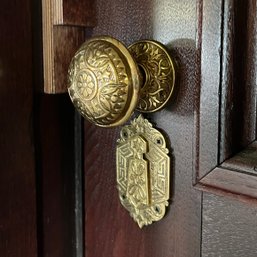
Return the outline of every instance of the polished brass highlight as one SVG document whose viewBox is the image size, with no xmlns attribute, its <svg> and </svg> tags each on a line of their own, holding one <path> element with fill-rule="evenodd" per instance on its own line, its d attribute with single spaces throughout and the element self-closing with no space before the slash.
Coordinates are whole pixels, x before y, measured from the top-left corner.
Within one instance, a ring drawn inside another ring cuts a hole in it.
<svg viewBox="0 0 257 257">
<path fill-rule="evenodd" d="M 175 74 L 173 62 L 165 48 L 158 42 L 146 40 L 138 42 L 130 46 L 128 50 L 122 43 L 115 39 L 107 36 L 103 36 L 90 39 L 83 44 L 72 59 L 69 69 L 68 76 L 68 91 L 74 105 L 83 116 L 96 125 L 104 127 L 111 127 L 120 125 L 124 123 L 129 119 L 135 108 L 142 112 L 153 112 L 158 110 L 166 104 L 170 97 L 173 91 L 175 80 Z"/>
<path fill-rule="evenodd" d="M 130 125 L 127 125 L 122 128 L 120 133 L 120 137 L 117 142 L 116 157 L 116 175 L 118 191 L 121 204 L 128 210 L 141 229 L 145 225 L 149 225 L 154 221 L 158 221 L 164 217 L 170 193 L 170 160 L 164 136 L 156 129 L 152 125 L 147 119 L 144 119 L 141 114 L 140 116 L 132 121 Z"/>
<path fill-rule="evenodd" d="M 128 48 L 135 59 L 139 67 L 143 71 L 144 77 L 144 81 L 142 86 L 141 86 L 138 105 L 137 106 L 138 111 L 147 113 L 154 112 L 160 109 L 167 103 L 171 96 L 173 92 L 175 81 L 175 71 L 172 59 L 171 58 L 164 46 L 157 42 L 154 41 L 144 40 L 143 41 L 139 41 L 133 44 Z"/>
<path fill-rule="evenodd" d="M 140 81 L 140 77 L 137 65 L 129 52 L 123 44 L 117 40 L 109 37 L 99 37 L 88 40 L 82 45 L 73 58 L 69 67 L 68 86 L 68 91 L 73 103 L 82 116 L 98 126 L 107 127 L 117 126 L 122 124 L 129 119 L 137 104 L 138 100 Z"/>
</svg>

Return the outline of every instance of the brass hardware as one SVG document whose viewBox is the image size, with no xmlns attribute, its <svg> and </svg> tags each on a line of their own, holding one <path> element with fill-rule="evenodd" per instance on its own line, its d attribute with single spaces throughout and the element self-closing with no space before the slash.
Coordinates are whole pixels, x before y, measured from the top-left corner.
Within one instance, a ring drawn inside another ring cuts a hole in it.
<svg viewBox="0 0 257 257">
<path fill-rule="evenodd" d="M 123 124 L 128 120 L 135 109 L 141 112 L 155 112 L 164 106 L 172 95 L 175 82 L 175 72 L 173 62 L 165 48 L 158 42 L 147 40 L 136 42 L 127 48 L 119 41 L 111 37 L 103 36 L 90 39 L 83 44 L 72 59 L 68 74 L 68 91 L 74 105 L 83 116 L 96 125 L 103 127 L 111 127 Z M 162 219 L 165 213 L 169 197 L 170 169 L 170 160 L 164 136 L 147 120 L 140 116 L 121 129 L 120 138 L 117 143 L 116 156 L 116 163 L 117 181 L 120 200 L 123 205 L 138 224 L 140 228 L 153 222 Z"/>
<path fill-rule="evenodd" d="M 148 113 L 157 111 L 163 107 L 168 101 L 172 95 L 175 81 L 175 71 L 172 59 L 171 58 L 164 46 L 157 42 L 148 40 L 143 40 L 135 43 L 128 47 L 137 64 L 144 75 L 143 86 L 142 84 L 140 88 L 139 101 L 136 109 L 141 112 Z"/>
<path fill-rule="evenodd" d="M 163 218 L 169 198 L 170 170 L 170 160 L 166 146 L 165 138 L 157 129 L 153 128 L 151 123 L 140 115 L 140 116 L 132 121 L 131 124 L 123 127 L 120 133 L 120 139 L 118 139 L 116 153 L 116 168 L 119 196 L 121 203 L 130 213 L 133 218 L 138 224 L 141 229 L 144 225 L 148 225 Z"/>
<path fill-rule="evenodd" d="M 166 104 L 172 94 L 175 81 L 175 72 L 173 62 L 165 48 L 158 42 L 147 40 L 137 42 L 133 44 L 127 49 L 122 43 L 115 39 L 107 36 L 103 36 L 90 39 L 83 44 L 72 59 L 69 69 L 68 76 L 68 91 L 72 101 L 75 106 L 82 115 L 90 121 L 99 126 L 106 127 L 111 127 L 120 125 L 124 123 L 129 119 L 135 108 L 142 112 L 153 112 L 158 110 Z"/>
</svg>

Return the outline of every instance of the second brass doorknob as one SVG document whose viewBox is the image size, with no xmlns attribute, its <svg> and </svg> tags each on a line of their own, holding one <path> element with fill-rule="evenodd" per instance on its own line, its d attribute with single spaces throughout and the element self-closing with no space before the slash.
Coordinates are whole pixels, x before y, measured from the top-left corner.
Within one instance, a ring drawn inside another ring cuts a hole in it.
<svg viewBox="0 0 257 257">
<path fill-rule="evenodd" d="M 175 74 L 174 63 L 165 48 L 158 42 L 147 40 L 137 42 L 131 45 L 128 49 L 119 41 L 113 38 L 106 36 L 92 38 L 86 41 L 78 50 L 72 60 L 69 68 L 68 77 L 68 91 L 72 101 L 75 106 L 82 115 L 90 121 L 99 126 L 106 127 L 111 127 L 120 125 L 126 122 L 136 108 L 142 112 L 153 112 L 158 110 L 164 106 L 172 94 L 175 82 Z"/>
</svg>

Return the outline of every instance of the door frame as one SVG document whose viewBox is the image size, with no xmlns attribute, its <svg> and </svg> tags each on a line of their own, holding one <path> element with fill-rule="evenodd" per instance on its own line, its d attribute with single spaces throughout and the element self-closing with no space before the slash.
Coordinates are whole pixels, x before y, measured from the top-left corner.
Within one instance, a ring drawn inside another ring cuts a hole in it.
<svg viewBox="0 0 257 257">
<path fill-rule="evenodd" d="M 200 85 L 196 102 L 195 131 L 195 140 L 194 144 L 195 154 L 195 168 L 193 178 L 193 184 L 200 190 L 233 197 L 243 201 L 257 202 L 257 178 L 255 157 L 257 152 L 256 139 L 256 110 L 255 83 L 256 65 L 252 57 L 256 55 L 256 41 L 255 37 L 256 23 L 256 7 L 253 0 L 248 2 L 228 0 L 210 1 L 204 1 L 200 0 L 198 4 L 198 28 L 197 37 L 200 68 L 198 77 Z"/>
</svg>

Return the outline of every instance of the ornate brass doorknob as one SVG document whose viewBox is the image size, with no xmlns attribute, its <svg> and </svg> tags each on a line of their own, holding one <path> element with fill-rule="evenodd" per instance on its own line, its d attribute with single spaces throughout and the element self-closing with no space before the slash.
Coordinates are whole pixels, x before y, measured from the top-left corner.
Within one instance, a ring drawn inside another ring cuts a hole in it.
<svg viewBox="0 0 257 257">
<path fill-rule="evenodd" d="M 153 112 L 158 110 L 166 104 L 172 94 L 175 81 L 175 74 L 174 63 L 165 48 L 158 42 L 146 40 L 137 42 L 126 48 L 122 43 L 115 39 L 107 36 L 102 36 L 87 40 L 78 50 L 72 60 L 69 68 L 68 77 L 68 91 L 74 105 L 83 116 L 95 124 L 102 127 L 111 127 L 120 125 L 127 121 L 136 108 L 141 112 Z"/>
</svg>

